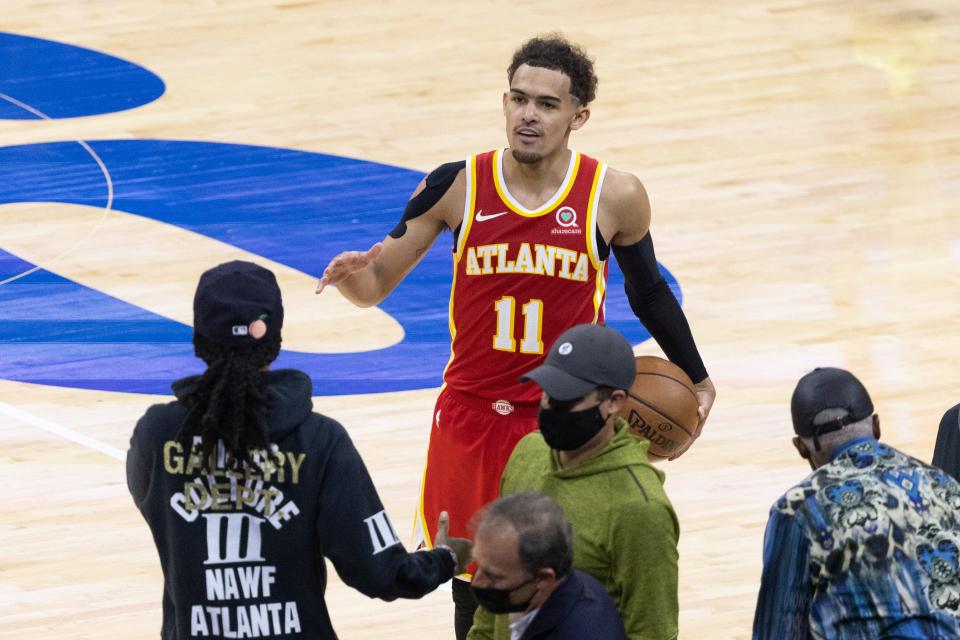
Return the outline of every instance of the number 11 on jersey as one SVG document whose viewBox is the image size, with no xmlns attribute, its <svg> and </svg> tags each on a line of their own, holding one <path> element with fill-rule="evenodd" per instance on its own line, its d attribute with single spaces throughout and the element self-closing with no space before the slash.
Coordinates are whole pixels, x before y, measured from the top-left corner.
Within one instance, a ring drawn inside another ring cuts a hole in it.
<svg viewBox="0 0 960 640">
<path fill-rule="evenodd" d="M 493 338 L 493 348 L 502 351 L 513 352 L 517 350 L 514 334 L 516 302 L 512 296 L 504 296 L 497 300 L 494 305 L 496 313 L 496 332 Z M 524 317 L 524 328 L 523 337 L 520 342 L 520 353 L 529 354 L 543 354 L 542 329 L 543 303 L 540 299 L 531 299 L 522 306 L 521 310 Z"/>
</svg>

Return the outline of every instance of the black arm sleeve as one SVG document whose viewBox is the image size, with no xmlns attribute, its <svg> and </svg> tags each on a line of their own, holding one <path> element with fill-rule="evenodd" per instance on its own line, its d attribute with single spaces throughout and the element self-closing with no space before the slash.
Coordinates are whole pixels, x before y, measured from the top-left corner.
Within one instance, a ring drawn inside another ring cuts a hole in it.
<svg viewBox="0 0 960 640">
<path fill-rule="evenodd" d="M 658 268 L 651 235 L 649 231 L 639 242 L 628 246 L 612 245 L 613 252 L 625 278 L 625 291 L 633 311 L 657 342 L 669 360 L 676 364 L 696 383 L 703 381 L 708 375 L 703 364 L 684 313 Z"/>
<path fill-rule="evenodd" d="M 391 237 L 396 239 L 401 237 L 405 234 L 407 221 L 420 216 L 432 208 L 449 189 L 455 180 L 460 170 L 465 168 L 467 161 L 460 161 L 443 164 L 426 176 L 425 188 L 419 193 L 408 201 L 402 219 L 389 233 Z"/>
<path fill-rule="evenodd" d="M 363 461 L 343 427 L 330 419 L 323 428 L 335 433 L 330 442 L 330 453 L 322 479 L 317 527 L 323 552 L 332 562 L 337 572 L 346 584 L 369 596 L 389 601 L 398 598 L 419 598 L 453 577 L 455 566 L 451 555 L 444 549 L 407 553 L 394 531 Z"/>
</svg>

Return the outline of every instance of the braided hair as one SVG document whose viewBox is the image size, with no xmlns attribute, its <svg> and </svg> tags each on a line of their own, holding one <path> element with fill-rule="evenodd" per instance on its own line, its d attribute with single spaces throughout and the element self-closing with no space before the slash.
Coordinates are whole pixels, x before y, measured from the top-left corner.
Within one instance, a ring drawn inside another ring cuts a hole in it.
<svg viewBox="0 0 960 640">
<path fill-rule="evenodd" d="M 225 346 L 212 341 L 195 332 L 193 339 L 195 354 L 209 366 L 201 376 L 195 388 L 183 401 L 188 411 L 178 439 L 199 435 L 202 439 L 202 455 L 208 461 L 214 452 L 218 441 L 223 441 L 230 467 L 240 467 L 248 459 L 250 447 L 263 448 L 269 445 L 266 432 L 265 415 L 269 400 L 265 387 L 265 366 L 274 361 L 279 354 L 281 339 L 279 334 L 251 347 Z"/>
</svg>

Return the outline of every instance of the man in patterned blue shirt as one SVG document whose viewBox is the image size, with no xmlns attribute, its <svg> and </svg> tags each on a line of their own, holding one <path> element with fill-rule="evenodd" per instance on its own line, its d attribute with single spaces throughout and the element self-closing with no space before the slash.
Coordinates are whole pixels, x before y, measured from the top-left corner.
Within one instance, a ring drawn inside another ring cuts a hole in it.
<svg viewBox="0 0 960 640">
<path fill-rule="evenodd" d="M 819 368 L 801 378 L 794 392 L 791 407 L 795 432 L 794 445 L 815 471 L 802 482 L 789 490 L 772 507 L 764 541 L 764 564 L 752 636 L 764 640 L 820 639 L 841 640 L 879 639 L 954 640 L 960 637 L 960 484 L 941 471 L 879 442 L 879 421 L 865 387 L 850 373 L 837 368 Z"/>
</svg>

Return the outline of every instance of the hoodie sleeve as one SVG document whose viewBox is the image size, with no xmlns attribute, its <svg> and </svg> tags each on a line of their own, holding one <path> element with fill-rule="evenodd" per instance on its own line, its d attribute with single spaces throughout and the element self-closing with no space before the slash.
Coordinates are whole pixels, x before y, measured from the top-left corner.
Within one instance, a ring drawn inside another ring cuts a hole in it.
<svg viewBox="0 0 960 640">
<path fill-rule="evenodd" d="M 130 446 L 126 458 L 126 467 L 127 485 L 136 506 L 140 508 L 147 495 L 152 477 L 154 449 L 151 445 L 149 439 L 149 432 L 151 425 L 157 414 L 161 409 L 161 405 L 153 405 L 137 423 L 130 440 Z"/>
<path fill-rule="evenodd" d="M 378 495 L 363 461 L 343 427 L 333 421 L 328 421 L 320 428 L 336 430 L 336 435 L 331 439 L 327 463 L 322 473 L 317 525 L 321 548 L 345 583 L 368 596 L 387 600 L 422 597 L 453 576 L 454 562 L 449 553 L 444 549 L 407 553 L 399 539 Z"/>
<path fill-rule="evenodd" d="M 676 638 L 678 633 L 678 549 L 679 526 L 675 515 L 669 504 L 656 499 L 648 501 L 642 506 L 623 509 L 615 518 L 616 525 L 611 527 L 610 549 L 615 553 L 611 565 L 614 569 L 613 579 L 615 592 L 619 593 L 618 604 L 628 636 L 631 640 Z"/>
</svg>

